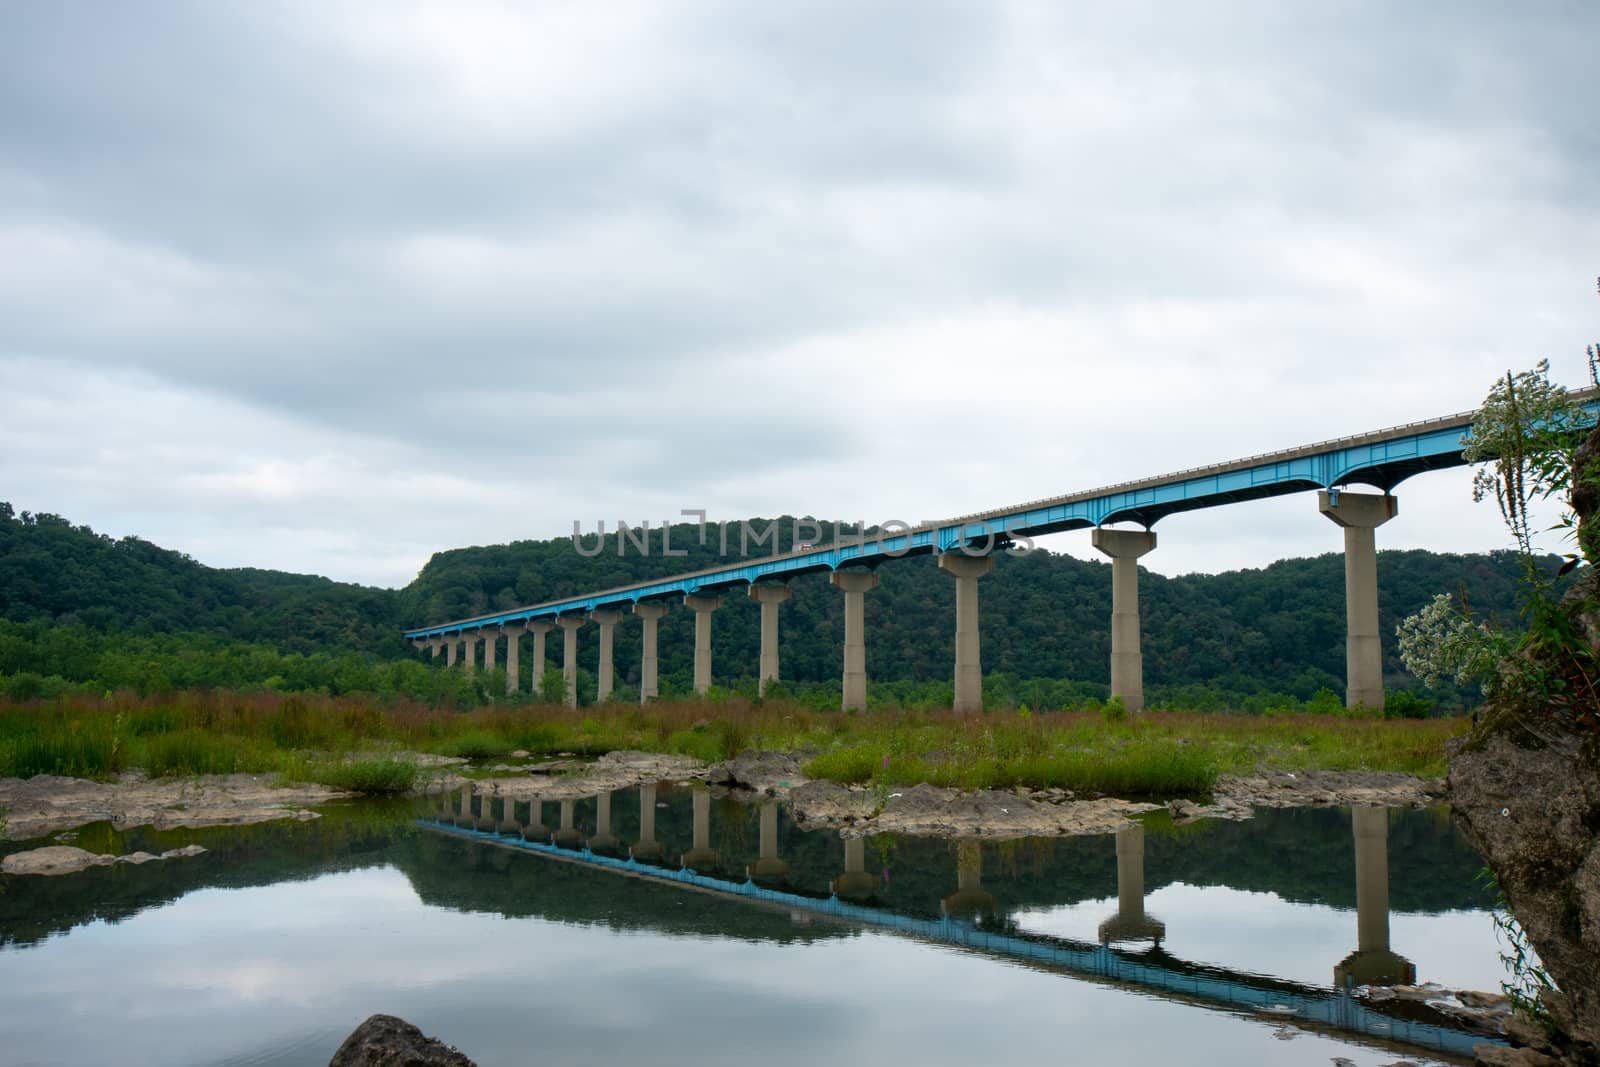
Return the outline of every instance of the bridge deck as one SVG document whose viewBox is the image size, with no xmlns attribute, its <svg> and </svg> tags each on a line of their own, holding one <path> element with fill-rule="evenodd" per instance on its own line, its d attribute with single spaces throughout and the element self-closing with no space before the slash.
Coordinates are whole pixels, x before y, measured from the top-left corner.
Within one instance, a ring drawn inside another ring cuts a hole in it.
<svg viewBox="0 0 1600 1067">
<path fill-rule="evenodd" d="M 967 515 L 865 538 L 855 537 L 755 559 L 746 559 L 671 577 L 403 631 L 408 639 L 440 637 L 508 623 L 538 620 L 690 594 L 707 593 L 764 580 L 775 581 L 851 566 L 874 566 L 889 559 L 982 546 L 991 547 L 1019 535 L 1034 536 L 1119 522 L 1135 522 L 1148 527 L 1169 514 L 1306 491 L 1362 484 L 1388 491 L 1413 474 L 1463 465 L 1462 450 L 1475 412 L 1463 412 L 1390 428 Z M 1600 408 L 1600 390 L 1589 389 L 1573 393 L 1592 419 Z"/>
</svg>

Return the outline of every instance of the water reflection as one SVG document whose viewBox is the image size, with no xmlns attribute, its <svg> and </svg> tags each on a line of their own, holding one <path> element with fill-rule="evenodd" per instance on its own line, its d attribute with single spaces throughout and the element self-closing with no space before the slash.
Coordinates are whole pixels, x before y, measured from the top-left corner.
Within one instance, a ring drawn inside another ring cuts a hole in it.
<svg viewBox="0 0 1600 1067">
<path fill-rule="evenodd" d="M 1413 984 L 1416 980 L 1416 968 L 1410 961 L 1391 950 L 1389 938 L 1388 810 L 1380 807 L 1358 806 L 1352 809 L 1352 828 L 1354 840 L 1357 902 L 1357 948 L 1334 968 L 1334 986 Z"/>
<path fill-rule="evenodd" d="M 1495 945 L 1474 875 L 1481 864 L 1438 812 L 1265 811 L 1254 821 L 1176 826 L 1161 818 L 1108 837 L 996 842 L 801 831 L 779 804 L 661 783 L 594 797 L 521 804 L 480 784 L 428 797 L 420 813 L 355 805 L 330 809 L 318 823 L 111 836 L 92 846 L 120 852 L 201 842 L 214 851 L 182 863 L 96 870 L 64 879 L 0 879 L 0 944 L 14 954 L 107 943 L 127 918 L 180 899 L 188 909 L 206 906 L 205 887 L 269 886 L 288 903 L 273 922 L 293 923 L 318 906 L 311 879 L 356 867 L 390 866 L 426 910 L 495 917 L 482 936 L 502 938 L 506 919 L 621 932 L 674 944 L 687 969 L 706 966 L 708 940 L 786 948 L 771 960 L 774 976 L 793 967 L 791 994 L 803 1005 L 811 971 L 796 947 L 870 943 L 876 956 L 920 960 L 918 941 L 953 946 L 970 974 L 986 962 L 1026 966 L 1082 1004 L 1084 982 L 1131 986 L 1181 1000 L 1251 1014 L 1276 1005 L 1292 1011 L 1299 1034 L 1344 1031 L 1364 1041 L 1430 1037 L 1416 1020 L 1377 1013 L 1325 986 L 1334 959 L 1333 986 L 1431 979 L 1494 988 L 1437 954 L 1439 944 L 1494 965 Z M 864 991 L 874 1010 L 911 1026 L 927 1012 L 924 965 L 912 962 L 903 990 Z M 592 938 L 588 966 L 614 976 L 633 973 L 638 955 Z M 1429 964 L 1421 969 L 1390 948 L 1390 903 L 1406 913 L 1395 936 Z M 412 939 L 411 920 L 394 919 L 386 936 Z M 559 803 L 558 831 L 545 825 L 547 803 Z M 510 1008 L 482 990 L 484 1012 Z M 1347 1043 L 1332 1042 L 1333 1052 L 1362 1062 Z M 729 964 L 743 974 L 749 959 L 734 951 Z M 797 927 L 791 914 L 819 920 Z"/>
</svg>

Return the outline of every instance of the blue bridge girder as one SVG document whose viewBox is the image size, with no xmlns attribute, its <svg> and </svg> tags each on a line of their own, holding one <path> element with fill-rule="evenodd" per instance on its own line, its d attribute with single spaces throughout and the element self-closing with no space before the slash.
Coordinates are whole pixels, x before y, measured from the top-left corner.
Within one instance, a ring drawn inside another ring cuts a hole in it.
<svg viewBox="0 0 1600 1067">
<path fill-rule="evenodd" d="M 993 549 L 1020 535 L 1035 536 L 1125 522 L 1149 527 L 1171 514 L 1309 491 L 1365 485 L 1387 492 L 1414 474 L 1466 465 L 1462 454 L 1476 411 L 1467 411 L 1386 429 L 958 517 L 905 530 L 845 539 L 785 553 L 734 562 L 676 576 L 403 631 L 407 639 L 444 638 L 499 625 L 538 621 L 694 594 L 709 594 L 762 581 L 785 581 L 801 575 L 862 566 L 871 567 L 904 556 Z M 1591 423 L 1600 411 L 1600 389 L 1575 392 Z"/>
</svg>

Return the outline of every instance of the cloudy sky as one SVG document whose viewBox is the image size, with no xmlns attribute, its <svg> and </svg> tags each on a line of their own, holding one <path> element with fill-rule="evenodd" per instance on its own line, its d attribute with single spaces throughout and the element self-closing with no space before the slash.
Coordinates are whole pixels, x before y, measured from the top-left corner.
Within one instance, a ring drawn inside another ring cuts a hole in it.
<svg viewBox="0 0 1600 1067">
<path fill-rule="evenodd" d="M 876 521 L 938 518 L 1472 408 L 1498 373 L 1548 357 L 1559 381 L 1585 383 L 1584 344 L 1600 338 L 1600 138 L 1593 67 L 1600 12 L 1592 3 L 1501 4 L 611 3 L 16 3 L 0 4 L 0 500 L 184 550 L 212 565 L 262 565 L 398 586 L 438 549 L 568 533 L 574 521 L 792 513 Z M 1339 548 L 1339 531 L 1303 496 L 1168 518 L 1148 566 L 1167 573 L 1234 568 Z M 1457 471 L 1412 479 L 1379 545 L 1481 551 L 1507 542 Z M 1047 547 L 1090 555 L 1081 532 L 1048 539 Z"/>
</svg>

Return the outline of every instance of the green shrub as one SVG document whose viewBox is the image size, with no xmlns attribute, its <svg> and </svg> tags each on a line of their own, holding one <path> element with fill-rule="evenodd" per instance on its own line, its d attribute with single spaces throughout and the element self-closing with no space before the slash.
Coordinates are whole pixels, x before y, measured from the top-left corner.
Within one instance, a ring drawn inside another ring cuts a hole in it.
<svg viewBox="0 0 1600 1067">
<path fill-rule="evenodd" d="M 509 753 L 513 747 L 504 737 L 483 729 L 469 731 L 448 739 L 435 746 L 437 752 L 443 755 L 471 759 L 484 759 Z"/>
<path fill-rule="evenodd" d="M 1436 701 L 1421 696 L 1408 690 L 1390 690 L 1386 696 L 1385 717 L 1392 718 L 1425 719 L 1433 716 Z"/>
<path fill-rule="evenodd" d="M 1114 694 L 1106 700 L 1101 710 L 1102 716 L 1107 723 L 1120 723 L 1126 721 L 1129 715 L 1125 703 L 1120 695 Z"/>
<path fill-rule="evenodd" d="M 418 765 L 412 761 L 389 758 L 374 758 L 332 763 L 311 764 L 297 773 L 297 777 L 334 788 L 365 795 L 395 795 L 409 792 L 413 787 L 419 773 Z"/>
</svg>

